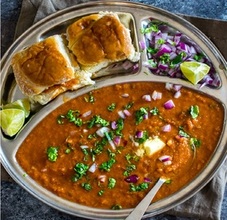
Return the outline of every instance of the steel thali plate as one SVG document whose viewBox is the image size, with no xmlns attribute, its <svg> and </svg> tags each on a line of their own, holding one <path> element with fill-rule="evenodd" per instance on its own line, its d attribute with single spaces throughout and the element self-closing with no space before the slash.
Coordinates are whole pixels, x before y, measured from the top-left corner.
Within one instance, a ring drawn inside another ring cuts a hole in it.
<svg viewBox="0 0 227 220">
<path fill-rule="evenodd" d="M 108 11 L 117 12 L 122 16 L 126 15 L 129 17 L 127 24 L 131 32 L 133 43 L 136 49 L 139 50 L 139 42 L 144 37 L 140 32 L 141 27 L 151 18 L 166 22 L 176 29 L 183 33 L 193 40 L 209 58 L 212 62 L 221 80 L 221 85 L 217 88 L 203 87 L 201 91 L 198 86 L 195 86 L 184 80 L 143 73 L 148 72 L 147 68 L 141 64 L 147 59 L 145 53 L 141 53 L 141 58 L 139 62 L 139 70 L 135 72 L 119 71 L 118 74 L 107 75 L 96 80 L 96 87 L 101 87 L 115 84 L 121 82 L 151 81 L 156 82 L 168 82 L 178 84 L 209 95 L 218 100 L 223 106 L 225 112 L 223 130 L 218 144 L 208 164 L 196 178 L 181 190 L 171 196 L 150 205 L 144 217 L 150 217 L 166 211 L 175 206 L 185 201 L 201 189 L 214 175 L 226 158 L 227 150 L 227 127 L 226 123 L 227 111 L 227 79 L 226 62 L 222 55 L 207 37 L 190 23 L 178 16 L 161 9 L 149 6 L 143 4 L 120 1 L 104 1 L 102 2 L 93 2 L 82 4 L 67 8 L 47 17 L 34 25 L 22 35 L 18 38 L 5 54 L 1 62 L 2 69 L 1 74 L 1 98 L 2 102 L 11 102 L 23 97 L 15 82 L 10 63 L 13 54 L 34 43 L 42 40 L 51 35 L 65 32 L 67 26 L 76 20 L 84 16 L 102 11 Z M 120 219 L 125 217 L 130 213 L 131 209 L 124 209 L 116 211 L 93 208 L 74 203 L 61 198 L 40 186 L 32 179 L 28 177 L 24 178 L 24 172 L 17 162 L 15 156 L 20 145 L 32 129 L 47 115 L 56 108 L 68 100 L 88 92 L 93 89 L 92 85 L 73 92 L 67 92 L 61 95 L 47 105 L 40 108 L 35 113 L 25 125 L 21 132 L 14 139 L 8 139 L 1 134 L 1 148 L 0 152 L 2 164 L 13 179 L 34 196 L 45 203 L 59 210 L 73 215 L 95 219 Z"/>
</svg>

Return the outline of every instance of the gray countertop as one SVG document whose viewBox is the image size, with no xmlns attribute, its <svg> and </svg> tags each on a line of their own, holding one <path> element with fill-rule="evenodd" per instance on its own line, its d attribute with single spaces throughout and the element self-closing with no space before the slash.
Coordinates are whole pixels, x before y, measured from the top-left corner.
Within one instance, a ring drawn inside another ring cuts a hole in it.
<svg viewBox="0 0 227 220">
<path fill-rule="evenodd" d="M 59 220 L 63 219 L 67 220 L 76 219 L 82 219 L 80 218 L 71 216 L 56 210 L 43 203 L 32 196 L 9 178 L 1 181 L 1 219 L 4 220 L 30 220 L 52 219 Z M 206 0 L 208 1 L 200 0 L 183 1 L 173 0 L 152 0 L 148 1 L 138 0 L 133 0 L 131 1 L 149 4 L 169 11 L 177 14 L 193 16 L 198 16 L 203 18 L 218 19 L 227 21 L 227 0 Z M 14 34 L 21 7 L 22 0 L 1 0 L 1 42 L 2 40 L 1 49 L 1 54 L 2 56 L 12 43 L 14 39 Z M 177 217 L 162 214 L 150 219 L 159 220 L 157 219 L 168 220 L 185 220 L 190 218 Z M 225 194 L 223 202 L 221 220 L 227 220 L 227 189 L 225 189 Z M 4 175 L 4 170 L 1 171 Z"/>
</svg>

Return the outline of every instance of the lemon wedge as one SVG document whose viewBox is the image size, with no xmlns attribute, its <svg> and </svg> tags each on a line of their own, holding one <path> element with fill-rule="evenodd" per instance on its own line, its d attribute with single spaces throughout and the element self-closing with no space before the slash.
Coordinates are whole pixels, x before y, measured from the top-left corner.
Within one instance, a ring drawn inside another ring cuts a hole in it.
<svg viewBox="0 0 227 220">
<path fill-rule="evenodd" d="M 16 109 L 10 108 L 8 109 L 2 109 L 0 112 L 0 125 L 2 129 L 5 134 L 11 137 L 15 135 L 22 127 L 25 121 L 26 115 L 25 116 L 25 111 L 21 109 Z"/>
<path fill-rule="evenodd" d="M 201 80 L 203 79 L 205 75 L 209 72 L 210 68 L 207 64 L 199 62 L 193 61 L 186 61 L 180 64 L 180 68 L 183 74 L 189 81 L 195 85 L 196 84 Z"/>
<path fill-rule="evenodd" d="M 18 100 L 17 100 L 11 103 L 7 104 L 2 107 L 4 109 L 20 109 L 24 111 L 25 113 L 25 117 L 27 118 L 29 116 L 30 112 L 30 103 L 28 99 L 20 99 Z"/>
</svg>

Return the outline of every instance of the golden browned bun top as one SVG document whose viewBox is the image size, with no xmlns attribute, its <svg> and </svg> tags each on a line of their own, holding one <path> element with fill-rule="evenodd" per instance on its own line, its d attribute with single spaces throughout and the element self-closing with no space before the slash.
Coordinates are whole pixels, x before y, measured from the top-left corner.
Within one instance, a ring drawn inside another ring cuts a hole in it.
<svg viewBox="0 0 227 220">
<path fill-rule="evenodd" d="M 74 30 L 78 33 L 72 37 L 73 29 L 68 33 L 67 37 L 71 40 L 70 45 L 72 45 L 70 48 L 76 57 L 78 62 L 82 65 L 87 66 L 95 65 L 101 62 L 112 62 L 121 60 L 126 59 L 136 52 L 133 47 L 129 30 L 121 23 L 117 15 L 113 13 L 103 15 L 100 19 L 93 22 L 89 27 L 82 31 L 77 32 L 78 29 Z"/>
<path fill-rule="evenodd" d="M 67 35 L 68 42 L 68 46 L 70 49 L 75 42 L 75 39 L 78 34 L 82 31 L 90 27 L 94 22 L 100 18 L 101 18 L 101 15 L 99 14 L 92 14 L 81 18 L 75 22 L 73 23 L 69 26 L 68 27 L 66 31 Z"/>
<path fill-rule="evenodd" d="M 31 95 L 39 93 L 51 86 L 62 83 L 70 79 L 74 78 L 74 68 L 78 68 L 75 66 L 78 65 L 76 61 L 72 61 L 74 66 L 73 68 L 71 62 L 70 57 L 67 56 L 66 49 L 63 43 L 63 39 L 58 35 L 57 35 L 46 38 L 44 41 L 34 44 L 26 49 L 14 55 L 12 59 L 12 65 L 14 72 L 15 77 L 17 82 L 23 93 L 27 95 Z"/>
</svg>

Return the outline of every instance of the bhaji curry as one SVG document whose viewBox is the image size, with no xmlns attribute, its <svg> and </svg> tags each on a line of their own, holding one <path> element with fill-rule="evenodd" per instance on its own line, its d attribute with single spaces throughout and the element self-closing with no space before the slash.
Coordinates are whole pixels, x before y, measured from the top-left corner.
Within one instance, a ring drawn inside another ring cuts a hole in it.
<svg viewBox="0 0 227 220">
<path fill-rule="evenodd" d="M 204 94 L 178 85 L 149 82 L 138 82 L 134 83 L 123 83 L 97 89 L 68 101 L 53 111 L 34 128 L 21 145 L 16 155 L 17 161 L 27 174 L 45 188 L 57 195 L 68 200 L 91 207 L 111 209 L 131 208 L 136 206 L 160 177 L 165 177 L 167 180 L 157 194 L 154 201 L 167 197 L 180 189 L 196 177 L 208 162 L 219 140 L 222 131 L 224 114 L 223 106 L 216 100 Z"/>
</svg>

